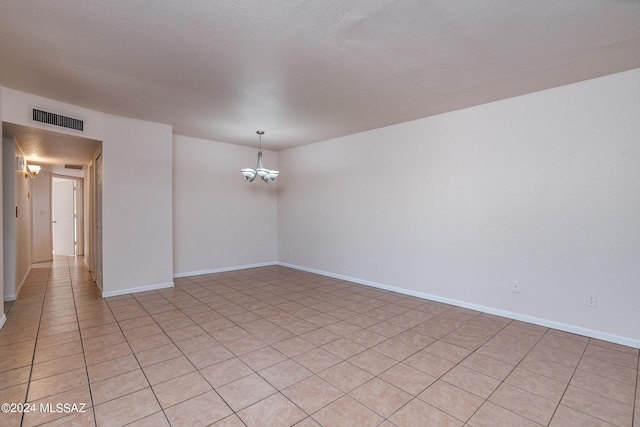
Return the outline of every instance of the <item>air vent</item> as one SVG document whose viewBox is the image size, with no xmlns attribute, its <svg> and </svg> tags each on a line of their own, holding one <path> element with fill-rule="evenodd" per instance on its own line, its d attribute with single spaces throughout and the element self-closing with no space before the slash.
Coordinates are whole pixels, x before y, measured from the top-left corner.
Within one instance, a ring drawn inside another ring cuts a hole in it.
<svg viewBox="0 0 640 427">
<path fill-rule="evenodd" d="M 49 124 L 79 131 L 83 131 L 84 122 L 81 120 L 41 110 L 34 108 L 32 111 L 32 117 L 33 121 Z"/>
<path fill-rule="evenodd" d="M 64 166 L 65 169 L 82 170 L 83 168 L 83 166 L 82 165 L 78 165 L 66 164 Z"/>
</svg>

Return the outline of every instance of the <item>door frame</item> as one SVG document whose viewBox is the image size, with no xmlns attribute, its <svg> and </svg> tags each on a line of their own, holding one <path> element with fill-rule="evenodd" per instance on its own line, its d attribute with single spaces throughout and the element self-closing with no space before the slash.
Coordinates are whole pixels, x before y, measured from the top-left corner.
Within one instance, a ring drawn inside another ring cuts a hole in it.
<svg viewBox="0 0 640 427">
<path fill-rule="evenodd" d="M 74 224 L 76 240 L 75 243 L 75 252 L 74 256 L 84 256 L 84 201 L 84 179 L 85 178 L 52 173 L 50 179 L 50 202 L 51 200 L 50 219 L 51 253 L 53 257 L 53 224 L 54 204 L 53 185 L 56 178 L 65 180 L 74 181 L 74 189 L 75 219 Z"/>
</svg>

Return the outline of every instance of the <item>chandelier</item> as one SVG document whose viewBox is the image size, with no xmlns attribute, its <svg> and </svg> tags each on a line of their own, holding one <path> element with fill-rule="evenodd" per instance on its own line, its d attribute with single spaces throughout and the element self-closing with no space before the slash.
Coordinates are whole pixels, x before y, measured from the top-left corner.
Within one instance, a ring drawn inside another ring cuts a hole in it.
<svg viewBox="0 0 640 427">
<path fill-rule="evenodd" d="M 260 176 L 264 182 L 269 182 L 275 180 L 279 174 L 279 171 L 275 170 L 270 170 L 263 167 L 262 152 L 261 142 L 261 138 L 265 131 L 256 131 L 260 138 L 257 165 L 256 169 L 246 168 L 241 169 L 241 172 L 245 179 L 251 182 L 255 179 L 256 175 Z"/>
</svg>

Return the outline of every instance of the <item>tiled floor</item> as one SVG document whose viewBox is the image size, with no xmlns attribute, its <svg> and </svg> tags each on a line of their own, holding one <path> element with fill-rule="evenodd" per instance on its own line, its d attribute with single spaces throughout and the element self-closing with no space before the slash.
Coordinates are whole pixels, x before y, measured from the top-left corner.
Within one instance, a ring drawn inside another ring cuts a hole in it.
<svg viewBox="0 0 640 427">
<path fill-rule="evenodd" d="M 494 316 L 281 267 L 270 267 L 176 279 L 176 288 L 102 299 L 79 258 L 61 258 L 51 264 L 35 265 L 16 303 L 8 305 L 7 322 L 0 332 L 0 402 L 35 402 L 35 413 L 0 413 L 0 425 L 115 426 L 378 426 L 640 426 L 640 390 L 638 384 L 638 350 Z M 83 413 L 68 413 L 76 407 L 56 407 L 56 403 L 87 404 Z"/>
</svg>

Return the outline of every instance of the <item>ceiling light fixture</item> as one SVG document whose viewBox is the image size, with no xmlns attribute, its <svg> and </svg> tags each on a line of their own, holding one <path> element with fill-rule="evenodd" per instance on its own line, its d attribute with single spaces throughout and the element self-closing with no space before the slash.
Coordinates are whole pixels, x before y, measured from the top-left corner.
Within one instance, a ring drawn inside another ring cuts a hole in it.
<svg viewBox="0 0 640 427">
<path fill-rule="evenodd" d="M 25 172 L 25 178 L 29 177 L 33 179 L 37 176 L 41 169 L 41 166 L 28 164 L 27 166 L 27 170 Z"/>
<path fill-rule="evenodd" d="M 259 148 L 257 166 L 255 170 L 250 168 L 241 169 L 241 172 L 245 179 L 251 182 L 255 179 L 256 175 L 260 176 L 264 182 L 268 182 L 273 181 L 278 177 L 280 171 L 274 170 L 270 170 L 263 167 L 261 140 L 264 131 L 257 131 L 260 140 L 259 144 Z"/>
</svg>

